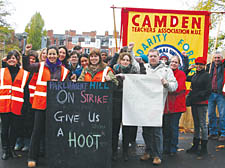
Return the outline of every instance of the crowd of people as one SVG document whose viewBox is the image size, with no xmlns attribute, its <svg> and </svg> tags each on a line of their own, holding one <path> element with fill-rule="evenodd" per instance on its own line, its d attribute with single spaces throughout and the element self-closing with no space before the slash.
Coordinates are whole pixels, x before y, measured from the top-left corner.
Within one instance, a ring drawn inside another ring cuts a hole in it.
<svg viewBox="0 0 225 168">
<path fill-rule="evenodd" d="M 155 74 L 160 77 L 163 88 L 163 102 L 165 106 L 163 114 L 163 122 L 161 127 L 142 127 L 142 134 L 146 146 L 144 155 L 139 158 L 143 161 L 151 159 L 153 164 L 157 165 L 161 164 L 164 155 L 175 156 L 178 148 L 179 126 L 179 121 L 182 113 L 186 112 L 186 106 L 191 106 L 194 123 L 193 145 L 185 152 L 202 156 L 207 154 L 207 143 L 209 139 L 221 141 L 225 141 L 225 94 L 224 81 L 225 73 L 224 68 L 225 64 L 221 52 L 214 53 L 212 62 L 207 65 L 205 59 L 200 56 L 195 59 L 195 65 L 189 66 L 188 56 L 182 51 L 182 57 L 176 56 L 169 57 L 166 53 L 160 53 L 155 48 L 148 51 L 148 61 L 135 56 L 133 51 L 134 43 L 130 43 L 129 46 L 121 48 L 120 52 L 113 56 L 109 56 L 106 50 L 93 49 L 89 54 L 82 53 L 82 48 L 76 45 L 71 52 L 64 46 L 50 46 L 39 51 L 32 50 L 32 44 L 27 44 L 23 56 L 16 50 L 10 51 L 2 61 L 2 67 L 0 71 L 0 106 L 1 126 L 2 160 L 6 160 L 18 157 L 15 151 L 19 150 L 28 152 L 28 167 L 36 167 L 38 163 L 39 157 L 45 155 L 45 124 L 47 81 L 71 81 L 75 82 L 84 81 L 88 82 L 92 81 L 97 82 L 112 82 L 115 86 L 113 97 L 112 136 L 112 160 L 117 162 L 118 156 L 118 145 L 120 128 L 122 128 L 122 137 L 123 157 L 124 161 L 129 161 L 129 154 L 128 150 L 129 144 L 135 144 L 137 130 L 137 126 L 127 126 L 122 124 L 122 109 L 123 81 L 126 80 L 124 74 L 144 74 L 148 75 Z M 191 82 L 190 92 L 187 95 L 186 81 Z M 188 75 L 192 68 L 196 68 L 196 72 L 191 76 Z M 207 112 L 208 111 L 209 124 L 206 123 Z M 219 117 L 216 114 L 216 106 L 218 106 Z"/>
</svg>

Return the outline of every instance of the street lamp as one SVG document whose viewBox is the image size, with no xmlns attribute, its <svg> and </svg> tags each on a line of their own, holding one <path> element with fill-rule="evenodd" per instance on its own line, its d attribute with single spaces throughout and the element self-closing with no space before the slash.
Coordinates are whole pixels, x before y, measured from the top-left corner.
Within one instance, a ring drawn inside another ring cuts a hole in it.
<svg viewBox="0 0 225 168">
<path fill-rule="evenodd" d="M 22 34 L 23 38 L 23 43 L 24 41 L 23 46 L 23 54 L 25 54 L 25 48 L 27 41 L 26 42 L 28 34 L 27 32 L 23 32 Z"/>
<path fill-rule="evenodd" d="M 47 37 L 46 36 L 42 36 L 41 47 L 41 49 L 46 48 L 47 44 Z"/>
</svg>

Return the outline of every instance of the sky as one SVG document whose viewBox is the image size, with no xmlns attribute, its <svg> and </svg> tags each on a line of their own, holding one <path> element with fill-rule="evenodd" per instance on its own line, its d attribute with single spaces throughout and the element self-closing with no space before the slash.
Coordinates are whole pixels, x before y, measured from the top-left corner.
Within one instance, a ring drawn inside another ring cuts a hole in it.
<svg viewBox="0 0 225 168">
<path fill-rule="evenodd" d="M 123 7 L 146 8 L 163 9 L 186 10 L 190 10 L 192 6 L 196 4 L 198 0 L 133 0 L 7 0 L 11 9 L 11 16 L 7 20 L 15 30 L 16 33 L 20 33 L 24 32 L 26 26 L 29 22 L 31 18 L 36 12 L 40 12 L 41 15 L 45 22 L 45 30 L 54 30 L 54 34 L 64 34 L 65 30 L 75 30 L 79 35 L 83 32 L 96 31 L 98 35 L 103 35 L 105 31 L 109 31 L 109 34 L 113 34 L 114 27 L 113 16 L 113 11 L 110 7 L 113 5 L 117 7 Z M 120 17 L 121 9 L 115 9 L 116 19 L 116 28 L 118 32 L 120 29 Z"/>
</svg>

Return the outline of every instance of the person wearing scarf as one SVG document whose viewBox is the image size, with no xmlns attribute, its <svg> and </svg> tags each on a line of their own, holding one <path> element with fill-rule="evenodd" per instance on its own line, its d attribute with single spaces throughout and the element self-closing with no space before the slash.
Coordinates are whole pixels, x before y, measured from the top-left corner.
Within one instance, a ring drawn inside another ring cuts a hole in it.
<svg viewBox="0 0 225 168">
<path fill-rule="evenodd" d="M 35 96 L 34 95 L 34 100 L 32 106 L 35 112 L 35 116 L 34 127 L 31 139 L 30 150 L 28 154 L 28 167 L 36 167 L 37 165 L 38 160 L 38 156 L 40 145 L 41 138 L 43 138 L 45 133 L 45 122 L 46 102 L 46 97 L 47 96 L 43 97 L 37 95 L 36 100 L 38 100 L 36 104 L 35 100 Z M 28 57 L 26 56 L 23 57 L 23 67 L 29 71 L 34 73 L 38 73 L 38 77 L 42 70 L 42 76 L 47 75 L 49 74 L 44 72 L 47 72 L 46 67 L 48 68 L 50 72 L 50 76 L 49 77 L 51 81 L 60 81 L 67 80 L 71 79 L 71 75 L 67 73 L 66 79 L 62 79 L 62 77 L 61 73 L 67 71 L 65 72 L 69 72 L 62 64 L 62 63 L 59 59 L 59 52 L 57 47 L 55 46 L 51 46 L 47 48 L 47 58 L 45 62 L 45 63 L 38 63 L 30 64 L 29 61 Z M 38 89 L 38 83 L 37 81 L 36 90 L 37 92 L 41 92 Z M 43 101 L 39 101 L 40 97 L 43 98 Z M 42 67 L 43 69 L 40 68 Z M 43 80 L 45 79 L 40 79 Z"/>
<path fill-rule="evenodd" d="M 137 68 L 133 65 L 132 64 L 132 57 L 130 53 L 126 52 L 119 54 L 119 56 L 118 63 L 113 66 L 113 69 L 119 82 L 119 84 L 118 89 L 114 91 L 113 106 L 113 110 L 112 131 L 112 152 L 113 150 L 112 160 L 115 161 L 117 160 L 117 150 L 118 146 L 119 134 L 120 127 L 122 120 L 122 102 L 123 86 L 123 82 L 124 78 L 123 74 L 137 74 L 138 72 Z M 124 161 L 128 161 L 128 152 L 129 142 L 135 142 L 137 130 L 137 126 L 122 126 L 122 137 L 123 153 L 123 157 Z"/>
<path fill-rule="evenodd" d="M 118 82 L 111 68 L 106 65 L 102 60 L 100 51 L 98 49 L 94 49 L 90 54 L 88 58 L 89 62 L 89 64 L 87 68 L 83 69 L 81 74 L 79 78 L 78 77 L 78 81 L 95 82 L 105 82 L 110 81 L 115 85 L 117 86 L 118 84 Z M 107 73 L 106 73 L 104 77 L 104 75 L 103 73 L 105 69 L 107 69 Z"/>
</svg>

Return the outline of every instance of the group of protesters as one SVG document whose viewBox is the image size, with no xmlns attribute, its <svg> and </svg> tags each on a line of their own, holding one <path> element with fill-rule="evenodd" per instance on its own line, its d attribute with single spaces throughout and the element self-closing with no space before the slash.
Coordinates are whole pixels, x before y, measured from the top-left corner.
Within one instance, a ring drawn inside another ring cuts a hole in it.
<svg viewBox="0 0 225 168">
<path fill-rule="evenodd" d="M 187 151 L 187 153 L 193 153 L 202 156 L 207 154 L 207 146 L 208 138 L 221 141 L 225 141 L 225 126 L 224 115 L 225 111 L 224 84 L 224 64 L 222 54 L 217 51 L 213 56 L 213 61 L 206 66 L 206 62 L 204 58 L 200 56 L 195 60 L 195 65 L 189 66 L 188 55 L 182 51 L 182 57 L 176 56 L 169 57 L 164 53 L 160 53 L 155 49 L 148 50 L 148 60 L 146 61 L 140 57 L 135 57 L 133 50 L 134 43 L 131 43 L 126 47 L 121 48 L 120 52 L 115 54 L 113 57 L 109 56 L 106 50 L 93 49 L 89 54 L 82 53 L 82 48 L 76 45 L 71 52 L 64 46 L 50 46 L 41 50 L 39 52 L 32 50 L 32 44 L 27 44 L 24 52 L 22 56 L 17 50 L 10 51 L 2 61 L 2 67 L 0 73 L 0 108 L 1 124 L 2 160 L 6 160 L 18 157 L 16 150 L 28 151 L 28 167 L 36 167 L 40 156 L 44 155 L 45 151 L 45 122 L 47 87 L 47 81 L 67 81 L 80 82 L 78 81 L 110 82 L 114 83 L 112 126 L 112 161 L 118 160 L 118 145 L 120 128 L 122 127 L 122 137 L 123 157 L 124 161 L 129 161 L 129 144 L 135 144 L 137 130 L 137 126 L 127 126 L 122 124 L 122 109 L 123 81 L 126 80 L 124 74 L 144 74 L 148 75 L 155 74 L 159 76 L 163 87 L 163 101 L 164 107 L 163 122 L 161 127 L 143 127 L 143 137 L 146 147 L 144 155 L 140 157 L 142 161 L 152 159 L 155 166 L 161 164 L 163 155 L 175 156 L 178 148 L 179 122 L 182 113 L 186 111 L 186 105 L 191 106 L 194 123 L 194 131 L 193 144 Z M 190 91 L 187 95 L 185 81 L 191 81 L 191 86 Z M 191 76 L 187 76 L 192 68 L 196 68 L 195 74 Z M 219 126 L 217 125 L 216 106 L 218 106 L 219 118 Z M 207 125 L 206 118 L 208 110 L 209 124 Z"/>
</svg>

